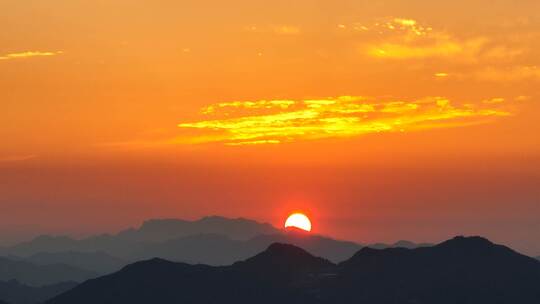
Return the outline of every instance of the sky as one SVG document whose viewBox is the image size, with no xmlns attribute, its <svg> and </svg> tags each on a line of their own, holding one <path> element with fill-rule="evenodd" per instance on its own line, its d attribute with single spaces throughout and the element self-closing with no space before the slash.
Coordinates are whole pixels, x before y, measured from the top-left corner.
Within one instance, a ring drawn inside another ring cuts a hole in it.
<svg viewBox="0 0 540 304">
<path fill-rule="evenodd" d="M 314 233 L 361 242 L 405 240 L 436 242 L 457 235 L 482 235 L 528 254 L 540 255 L 540 33 L 540 2 L 536 0 L 373 1 L 351 0 L 246 1 L 98 0 L 0 0 L 0 121 L 0 244 L 9 244 L 44 233 L 80 236 L 121 230 L 151 218 L 197 218 L 208 215 L 250 218 L 282 226 L 287 214 L 301 210 L 312 218 Z"/>
</svg>

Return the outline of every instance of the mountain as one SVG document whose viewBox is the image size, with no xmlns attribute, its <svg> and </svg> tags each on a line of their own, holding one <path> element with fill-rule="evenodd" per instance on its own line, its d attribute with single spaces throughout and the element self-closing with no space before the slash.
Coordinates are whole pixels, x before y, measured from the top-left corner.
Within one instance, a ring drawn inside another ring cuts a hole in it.
<svg viewBox="0 0 540 304">
<path fill-rule="evenodd" d="M 303 298 L 304 289 L 300 289 L 296 284 L 303 278 L 308 278 L 316 275 L 335 265 L 325 260 L 313 256 L 303 250 L 290 245 L 274 244 L 265 251 L 258 255 L 245 261 L 229 266 L 217 267 L 169 262 L 161 259 L 154 259 L 129 265 L 117 273 L 100 278 L 88 281 L 73 289 L 47 302 L 48 304 L 77 303 L 82 304 L 101 303 L 255 303 L 284 303 L 288 303 L 292 300 L 299 301 Z"/>
<path fill-rule="evenodd" d="M 157 257 L 173 261 L 195 263 L 200 263 L 217 266 L 222 265 L 229 265 L 237 261 L 246 259 L 264 250 L 273 243 L 285 243 L 294 245 L 308 251 L 312 254 L 326 258 L 334 262 L 340 262 L 350 257 L 362 247 L 355 243 L 336 240 L 322 236 L 314 235 L 299 231 L 282 231 L 278 234 L 266 235 L 260 235 L 246 241 L 238 240 L 233 240 L 225 236 L 216 234 L 195 235 L 166 241 L 159 243 L 146 243 L 140 250 L 135 252 L 133 256 L 129 256 L 131 260 L 142 260 Z"/>
<path fill-rule="evenodd" d="M 380 250 L 365 248 L 359 251 L 355 256 L 339 265 L 339 275 L 333 283 L 333 290 L 328 293 L 328 298 L 340 302 L 355 298 L 358 302 L 373 303 L 491 303 L 540 303 L 540 262 L 517 253 L 506 247 L 494 244 L 486 239 L 478 237 L 457 237 L 432 247 L 414 249 L 396 248 Z"/>
<path fill-rule="evenodd" d="M 41 252 L 30 256 L 24 259 L 24 260 L 32 263 L 36 265 L 40 265 L 63 264 L 77 268 L 101 274 L 108 274 L 119 270 L 124 266 L 128 264 L 125 260 L 115 257 L 103 252 L 84 252 L 68 251 L 66 252 Z"/>
<path fill-rule="evenodd" d="M 233 264 L 231 268 L 247 273 L 258 278 L 263 277 L 278 282 L 289 282 L 294 281 L 295 277 L 303 275 L 307 273 L 319 273 L 325 270 L 332 270 L 336 265 L 325 259 L 311 255 L 306 251 L 298 247 L 288 244 L 274 243 L 269 246 L 268 249 L 244 261 Z"/>
<path fill-rule="evenodd" d="M 68 281 L 82 282 L 90 278 L 94 278 L 98 276 L 97 273 L 85 270 L 62 264 L 40 265 L 36 265 L 32 263 L 24 261 L 18 261 L 0 257 L 0 281 L 16 280 L 25 284 L 36 286 L 45 285 Z"/>
<path fill-rule="evenodd" d="M 220 234 L 234 240 L 247 240 L 261 234 L 272 234 L 279 233 L 279 230 L 267 223 L 260 223 L 252 220 L 241 218 L 232 219 L 218 216 L 208 216 L 195 221 L 190 221 L 178 219 L 156 219 L 145 221 L 139 229 L 130 229 L 120 232 L 117 237 L 128 240 L 142 242 L 161 242 L 172 239 L 195 235 L 206 234 Z"/>
<path fill-rule="evenodd" d="M 73 288 L 77 285 L 77 283 L 71 282 L 66 282 L 39 287 L 33 287 L 22 284 L 14 280 L 6 282 L 0 280 L 0 304 L 5 302 L 12 304 L 34 304 L 41 303 Z"/>
<path fill-rule="evenodd" d="M 480 304 L 505 303 L 535 304 L 540 303 L 540 262 L 517 253 L 506 247 L 494 244 L 485 239 L 477 237 L 458 237 L 432 247 L 411 249 L 401 248 L 382 249 L 362 248 L 351 258 L 337 265 L 323 259 L 315 257 L 303 250 L 292 245 L 274 244 L 258 255 L 232 265 L 217 267 L 170 262 L 160 259 L 154 259 L 129 265 L 116 273 L 86 282 L 50 300 L 46 304 L 97 303 L 133 304 L 142 303 L 285 303 L 360 303 L 383 304 L 398 303 L 437 304 Z"/>
<path fill-rule="evenodd" d="M 39 236 L 30 241 L 21 243 L 11 247 L 5 248 L 0 251 L 1 255 L 12 255 L 22 257 L 26 257 L 44 252 L 49 253 L 77 252 L 92 253 L 99 251 L 117 257 L 128 257 L 147 243 L 158 243 L 173 239 L 202 234 L 220 234 L 234 240 L 246 240 L 261 234 L 273 234 L 281 232 L 269 224 L 241 218 L 233 219 L 216 216 L 202 218 L 196 221 L 189 221 L 177 219 L 155 219 L 144 222 L 140 228 L 124 230 L 116 235 L 99 235 L 78 240 L 67 236 Z"/>
<path fill-rule="evenodd" d="M 331 238 L 309 233 L 300 230 L 290 229 L 284 233 L 271 235 L 261 235 L 251 239 L 248 243 L 259 252 L 273 243 L 285 243 L 294 245 L 307 251 L 314 255 L 326 258 L 335 263 L 343 261 L 349 258 L 363 246 L 353 242 L 336 240 Z"/>
<path fill-rule="evenodd" d="M 277 229 L 270 225 L 242 218 L 234 219 L 212 216 L 193 221 L 177 219 L 155 219 L 144 222 L 139 228 L 125 230 L 115 235 L 100 235 L 78 240 L 63 236 L 41 236 L 27 242 L 5 249 L 4 254 L 20 257 L 38 264 L 62 263 L 104 274 L 118 269 L 129 261 L 148 259 L 156 257 L 173 261 L 195 263 L 202 263 L 210 265 L 228 265 L 259 253 L 273 243 L 286 243 L 295 245 L 315 255 L 326 258 L 335 263 L 347 260 L 363 246 L 352 242 L 336 240 L 326 237 L 304 232 L 298 229 L 290 228 L 286 230 Z M 368 245 L 377 248 L 397 247 L 414 248 L 420 246 L 427 246 L 431 244 L 417 244 L 406 241 L 400 241 L 394 244 L 378 244 Z"/>
</svg>

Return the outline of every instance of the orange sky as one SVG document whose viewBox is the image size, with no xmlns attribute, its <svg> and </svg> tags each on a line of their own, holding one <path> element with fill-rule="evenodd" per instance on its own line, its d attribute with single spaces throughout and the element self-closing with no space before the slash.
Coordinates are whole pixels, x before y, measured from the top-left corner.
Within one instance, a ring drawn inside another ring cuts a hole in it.
<svg viewBox="0 0 540 304">
<path fill-rule="evenodd" d="M 409 1 L 229 1 L 63 0 L 31 2 L 8 0 L 0 2 L 0 94 L 2 127 L 0 131 L 0 244 L 44 232 L 80 235 L 97 232 L 114 231 L 152 217 L 198 217 L 211 214 L 248 217 L 280 225 L 288 212 L 300 209 L 312 215 L 315 232 L 360 242 L 401 240 L 436 241 L 458 234 L 481 234 L 536 255 L 540 250 L 540 161 L 540 108 L 538 90 L 540 79 L 540 4 L 537 0 Z"/>
</svg>

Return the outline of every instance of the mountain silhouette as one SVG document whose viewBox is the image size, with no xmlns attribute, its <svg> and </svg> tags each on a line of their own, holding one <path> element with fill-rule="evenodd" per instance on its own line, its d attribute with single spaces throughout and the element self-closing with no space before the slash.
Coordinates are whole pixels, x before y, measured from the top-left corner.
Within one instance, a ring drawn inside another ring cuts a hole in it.
<svg viewBox="0 0 540 304">
<path fill-rule="evenodd" d="M 540 262 L 479 237 L 458 237 L 432 247 L 409 249 L 404 248 L 376 249 L 365 247 L 348 260 L 336 265 L 324 259 L 318 258 L 295 246 L 282 244 L 273 244 L 260 254 L 229 266 L 218 267 L 169 262 L 161 259 L 154 259 L 129 265 L 116 273 L 86 282 L 50 300 L 46 304 L 81 303 L 238 303 L 405 303 L 479 304 L 506 303 L 535 304 L 540 303 Z"/>
<path fill-rule="evenodd" d="M 78 284 L 74 282 L 65 282 L 49 285 L 37 287 L 34 287 L 22 284 L 15 280 L 9 281 L 0 281 L 0 303 L 21 304 L 34 304 L 41 303 L 71 289 Z"/>
<path fill-rule="evenodd" d="M 304 290 L 294 285 L 298 279 L 311 276 L 328 267 L 335 267 L 330 262 L 313 256 L 301 249 L 290 245 L 276 244 L 271 246 L 264 252 L 248 260 L 229 266 L 214 267 L 203 265 L 192 265 L 171 262 L 157 258 L 127 266 L 117 273 L 88 281 L 69 291 L 47 302 L 48 303 L 216 303 L 253 303 L 254 299 L 258 303 L 286 303 L 290 300 L 300 301 L 303 297 Z"/>
<path fill-rule="evenodd" d="M 261 248 L 265 248 L 273 243 L 282 243 L 291 244 L 306 250 L 314 255 L 326 258 L 335 263 L 343 261 L 349 258 L 363 246 L 354 242 L 337 240 L 331 238 L 310 233 L 297 229 L 288 228 L 285 233 L 270 235 L 261 235 L 254 238 L 249 241 L 252 244 Z"/>
<path fill-rule="evenodd" d="M 334 287 L 328 297 L 338 301 L 345 301 L 353 297 L 360 302 L 373 303 L 452 303 L 540 303 L 540 289 L 537 284 L 540 280 L 540 263 L 526 256 L 519 254 L 504 246 L 496 245 L 481 237 L 457 237 L 433 247 L 413 249 L 397 248 L 378 250 L 370 248 L 364 248 L 351 258 L 338 266 L 340 274 L 333 283 Z"/>
<path fill-rule="evenodd" d="M 81 269 L 63 264 L 37 265 L 24 261 L 19 261 L 0 257 L 0 281 L 5 281 L 16 280 L 25 284 L 34 286 L 38 286 L 51 284 L 68 281 L 73 281 L 80 282 L 99 276 L 96 272 Z"/>
<path fill-rule="evenodd" d="M 130 229 L 120 232 L 117 237 L 133 241 L 146 242 L 160 242 L 172 239 L 194 235 L 207 234 L 219 234 L 234 240 L 246 240 L 261 234 L 272 234 L 279 233 L 279 230 L 267 223 L 260 223 L 252 220 L 241 218 L 232 219 L 219 216 L 208 216 L 195 221 L 190 221 L 178 219 L 156 219 L 145 221 L 139 229 Z"/>
<path fill-rule="evenodd" d="M 275 284 L 283 283 L 287 284 L 309 273 L 320 273 L 324 271 L 333 269 L 336 265 L 327 260 L 319 257 L 313 256 L 301 248 L 288 244 L 274 243 L 268 247 L 268 249 L 247 260 L 235 263 L 232 267 L 239 271 L 246 273 L 255 278 L 265 278 L 272 281 Z"/>
</svg>

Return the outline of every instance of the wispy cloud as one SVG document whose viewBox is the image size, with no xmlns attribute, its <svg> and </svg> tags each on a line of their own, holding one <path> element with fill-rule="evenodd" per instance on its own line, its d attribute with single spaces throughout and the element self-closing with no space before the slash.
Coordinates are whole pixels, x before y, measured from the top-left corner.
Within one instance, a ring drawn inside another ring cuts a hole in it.
<svg viewBox="0 0 540 304">
<path fill-rule="evenodd" d="M 413 19 L 401 18 L 386 18 L 369 24 L 355 23 L 349 25 L 343 24 L 337 26 L 342 30 L 352 31 L 365 34 L 360 50 L 367 56 L 383 59 L 414 59 L 441 58 L 475 62 L 481 59 L 494 61 L 509 60 L 522 54 L 526 51 L 513 43 L 506 45 L 500 41 L 494 41 L 490 38 L 482 35 L 465 38 L 460 38 L 448 32 L 430 26 Z"/>
<path fill-rule="evenodd" d="M 486 44 L 487 40 L 483 37 L 464 40 L 460 40 L 443 31 L 439 31 L 429 26 L 423 25 L 414 19 L 394 18 L 389 20 L 378 22 L 365 29 L 375 31 L 383 37 L 382 41 L 367 44 L 364 48 L 366 54 L 373 57 L 395 59 L 407 59 L 437 57 L 447 57 L 466 54 L 470 55 L 478 53 L 482 47 Z"/>
<path fill-rule="evenodd" d="M 185 136 L 177 139 L 175 143 L 205 143 L 218 142 L 228 145 L 274 144 L 278 143 L 331 138 L 353 137 L 371 133 L 388 132 L 404 132 L 425 129 L 465 126 L 487 122 L 497 117 L 512 115 L 512 111 L 506 105 L 502 99 L 497 102 L 483 102 L 455 105 L 445 97 L 429 97 L 413 101 L 395 100 L 379 100 L 370 97 L 348 96 L 340 96 L 321 99 L 303 100 L 240 101 L 211 105 L 202 109 L 203 115 L 220 116 L 215 118 L 181 123 L 177 126 L 185 130 L 199 130 L 199 134 Z"/>
<path fill-rule="evenodd" d="M 63 53 L 62 51 L 53 51 L 55 52 L 47 51 L 24 51 L 26 52 L 12 53 L 6 54 L 4 55 L 0 55 L 0 60 L 6 60 L 23 59 L 35 57 L 47 57 L 59 55 Z"/>
</svg>

